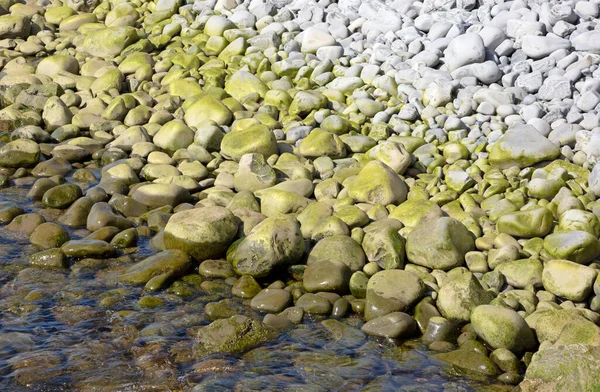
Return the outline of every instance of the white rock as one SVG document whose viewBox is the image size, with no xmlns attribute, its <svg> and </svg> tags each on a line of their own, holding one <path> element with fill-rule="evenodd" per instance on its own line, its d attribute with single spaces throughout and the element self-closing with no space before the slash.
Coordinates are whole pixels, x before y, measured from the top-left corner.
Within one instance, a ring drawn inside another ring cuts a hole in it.
<svg viewBox="0 0 600 392">
<path fill-rule="evenodd" d="M 450 43 L 448 47 L 444 52 L 445 62 L 451 72 L 462 66 L 475 63 L 482 63 L 485 59 L 485 47 L 482 39 L 480 35 L 472 33 L 468 33 L 454 38 Z"/>
<path fill-rule="evenodd" d="M 583 94 L 580 97 L 577 101 L 577 106 L 581 111 L 586 112 L 593 110 L 600 102 L 600 94 L 595 91 L 588 91 Z"/>
<path fill-rule="evenodd" d="M 503 75 L 498 66 L 495 62 L 491 61 L 487 61 L 479 64 L 470 64 L 459 68 L 452 72 L 452 77 L 457 80 L 466 77 L 471 76 L 475 78 L 482 83 L 486 84 L 490 84 L 498 81 Z"/>
<path fill-rule="evenodd" d="M 535 59 L 539 59 L 547 56 L 559 49 L 571 49 L 571 43 L 569 40 L 556 37 L 531 35 L 527 35 L 522 38 L 522 51 L 529 57 Z"/>
<path fill-rule="evenodd" d="M 588 31 L 578 35 L 572 39 L 572 44 L 576 50 L 581 51 L 591 52 L 596 54 L 600 54 L 600 31 L 595 30 L 593 31 Z"/>
<path fill-rule="evenodd" d="M 483 40 L 485 47 L 491 50 L 496 49 L 506 38 L 506 36 L 502 29 L 490 25 L 486 25 L 479 33 Z"/>
<path fill-rule="evenodd" d="M 318 49 L 324 47 L 328 46 L 332 46 L 336 44 L 336 40 L 329 34 L 329 32 L 319 27 L 313 26 L 303 32 L 303 36 L 302 40 L 301 51 L 304 53 L 316 53 Z"/>
</svg>

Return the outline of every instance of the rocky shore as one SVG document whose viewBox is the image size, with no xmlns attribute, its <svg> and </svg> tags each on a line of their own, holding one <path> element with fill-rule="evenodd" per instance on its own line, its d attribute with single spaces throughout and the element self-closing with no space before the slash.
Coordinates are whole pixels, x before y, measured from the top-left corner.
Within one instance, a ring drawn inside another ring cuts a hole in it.
<svg viewBox="0 0 600 392">
<path fill-rule="evenodd" d="M 24 388 L 69 374 L 68 385 L 77 390 L 107 390 L 100 380 L 77 383 L 76 373 L 91 370 L 85 361 L 66 371 L 62 366 L 80 355 L 66 350 L 58 354 L 37 342 L 52 328 L 88 328 L 86 321 L 104 319 L 111 339 L 91 342 L 90 353 L 125 352 L 123 358 L 135 357 L 136 372 L 153 376 L 145 388 L 205 390 L 263 390 L 274 381 L 255 379 L 252 387 L 189 382 L 183 388 L 175 369 L 191 362 L 199 378 L 236 371 L 220 354 L 231 354 L 257 360 L 285 336 L 301 336 L 307 322 L 318 322 L 341 347 L 337 356 L 321 353 L 323 371 L 372 345 L 392 343 L 426 355 L 452 375 L 505 391 L 518 384 L 521 391 L 600 391 L 600 277 L 600 38 L 599 1 L 387 0 L 279 0 L 35 1 L 0 0 L 0 219 L 4 260 L 0 262 L 0 372 Z M 273 387 L 278 390 L 333 390 L 328 378 L 311 379 L 307 357 L 299 353 L 286 353 L 301 371 Z M 349 390 L 394 388 L 369 374 L 367 365 L 359 375 L 340 373 Z M 116 366 L 119 389 L 137 376 Z M 40 331 L 21 332 L 33 319 Z M 141 321 L 144 316 L 163 313 L 152 322 Z"/>
</svg>

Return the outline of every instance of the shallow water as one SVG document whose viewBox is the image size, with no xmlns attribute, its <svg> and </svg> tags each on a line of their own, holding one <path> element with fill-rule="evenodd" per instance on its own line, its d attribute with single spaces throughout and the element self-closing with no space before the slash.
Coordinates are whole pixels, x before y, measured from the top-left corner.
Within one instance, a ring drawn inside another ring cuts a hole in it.
<svg viewBox="0 0 600 392">
<path fill-rule="evenodd" d="M 228 299 L 235 312 L 259 319 L 263 316 L 250 309 L 247 302 L 232 296 L 230 290 L 231 280 L 207 279 L 200 285 L 178 282 L 170 290 L 147 294 L 143 289 L 116 283 L 116 278 L 122 270 L 141 258 L 157 252 L 146 237 L 141 237 L 137 248 L 127 249 L 114 259 L 98 260 L 88 259 L 73 261 L 70 270 L 61 271 L 28 267 L 28 256 L 37 251 L 25 238 L 0 228 L 0 391 L 272 391 L 440 391 L 511 390 L 510 387 L 482 383 L 454 377 L 446 371 L 443 364 L 433 359 L 419 341 L 389 342 L 366 338 L 360 330 L 363 321 L 354 315 L 335 324 L 333 333 L 322 324 L 323 319 L 308 317 L 296 328 L 280 335 L 276 341 L 240 355 L 218 354 L 195 359 L 192 350 L 194 329 L 212 322 L 203 310 L 206 303 Z M 28 201 L 26 188 L 9 188 L 0 190 L 0 201 L 14 200 L 28 212 L 41 212 L 49 222 L 57 218 L 61 211 L 43 210 L 41 204 Z M 152 309 L 140 307 L 138 301 L 148 294 L 162 301 L 162 305 Z M 72 239 L 85 237 L 90 232 L 81 229 L 70 231 Z"/>
</svg>

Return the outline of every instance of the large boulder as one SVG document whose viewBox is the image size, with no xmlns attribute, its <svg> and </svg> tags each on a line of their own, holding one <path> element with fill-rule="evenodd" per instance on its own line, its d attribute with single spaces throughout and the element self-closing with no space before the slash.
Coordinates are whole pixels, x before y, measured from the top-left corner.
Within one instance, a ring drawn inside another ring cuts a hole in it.
<svg viewBox="0 0 600 392">
<path fill-rule="evenodd" d="M 416 275 L 411 272 L 397 269 L 379 271 L 369 279 L 366 293 L 365 320 L 369 321 L 393 312 L 402 312 L 406 310 L 416 303 L 422 296 L 425 290 L 424 282 Z"/>
<path fill-rule="evenodd" d="M 536 341 L 533 332 L 522 317 L 515 311 L 509 308 L 489 305 L 482 305 L 475 308 L 471 315 L 471 323 L 476 333 L 480 337 L 494 349 L 505 348 L 515 353 L 519 354 L 535 347 Z"/>
<path fill-rule="evenodd" d="M 554 218 L 552 212 L 548 209 L 544 207 L 543 207 L 503 214 L 497 221 L 497 228 L 499 232 L 511 235 L 517 237 L 529 238 L 536 237 L 544 237 L 551 231 Z"/>
<path fill-rule="evenodd" d="M 253 228 L 249 235 L 235 242 L 227 251 L 227 260 L 233 265 L 234 271 L 240 275 L 249 275 L 253 277 L 261 277 L 269 274 L 276 266 L 293 264 L 301 259 L 304 252 L 304 243 L 299 224 L 294 217 L 281 215 L 267 218 Z"/>
<path fill-rule="evenodd" d="M 37 143 L 31 140 L 25 139 L 19 139 L 9 142 L 0 148 L 0 166 L 15 168 L 32 166 L 38 164 L 40 157 L 40 149 Z"/>
<path fill-rule="evenodd" d="M 151 256 L 129 267 L 119 278 L 122 281 L 130 284 L 137 285 L 146 284 L 153 279 L 156 283 L 161 283 L 157 286 L 161 287 L 163 282 L 172 281 L 190 272 L 193 267 L 192 259 L 183 251 L 174 249 L 175 250 L 167 250 Z"/>
<path fill-rule="evenodd" d="M 262 154 L 267 157 L 278 152 L 277 142 L 273 132 L 266 126 L 261 124 L 257 124 L 244 129 L 238 129 L 228 133 L 223 138 L 221 144 L 221 154 L 228 158 L 239 161 L 243 155 L 254 153 Z"/>
<path fill-rule="evenodd" d="M 531 125 L 519 125 L 507 131 L 492 147 L 489 156 L 489 162 L 494 166 L 504 169 L 513 166 L 517 166 L 521 168 L 528 167 L 540 162 L 557 158 L 560 154 L 560 148 L 553 143 L 541 134 Z"/>
<path fill-rule="evenodd" d="M 556 295 L 573 301 L 580 302 L 585 300 L 592 291 L 595 279 L 598 273 L 596 269 L 582 265 L 566 260 L 550 260 L 545 263 L 542 278 L 542 282 L 544 289 Z"/>
<path fill-rule="evenodd" d="M 127 26 L 125 27 L 109 27 L 102 29 L 93 30 L 88 32 L 82 44 L 78 49 L 80 51 L 95 56 L 107 59 L 111 59 L 117 56 L 128 46 L 134 43 L 139 39 L 136 31 L 133 27 Z"/>
<path fill-rule="evenodd" d="M 276 337 L 276 333 L 261 322 L 242 315 L 236 315 L 226 319 L 221 319 L 199 329 L 196 336 L 196 344 L 193 351 L 199 356 L 205 356 L 214 353 L 242 353 L 254 347 L 268 342 Z"/>
<path fill-rule="evenodd" d="M 262 98 L 264 98 L 269 89 L 267 85 L 251 73 L 243 70 L 239 70 L 229 78 L 225 84 L 225 91 L 238 101 L 242 101 L 243 98 L 251 94 L 256 93 Z"/>
<path fill-rule="evenodd" d="M 401 203 L 405 201 L 408 193 L 408 188 L 405 182 L 391 169 L 385 164 L 379 161 L 371 161 L 364 166 L 349 186 L 348 191 L 348 195 L 358 202 L 364 202 L 374 204 L 380 203 L 384 205 Z"/>
<path fill-rule="evenodd" d="M 533 355 L 531 362 L 527 369 L 524 380 L 519 386 L 522 392 L 561 391 L 568 392 L 591 391 L 600 390 L 600 379 L 597 375 L 600 371 L 600 347 L 591 346 L 582 344 L 571 344 L 573 345 L 548 347 L 539 351 Z"/>
<path fill-rule="evenodd" d="M 475 249 L 475 243 L 472 235 L 464 225 L 458 220 L 448 217 L 439 217 L 441 218 L 431 220 L 423 221 L 412 230 L 407 237 L 406 246 L 407 258 L 413 263 L 433 269 L 449 270 L 464 264 L 466 253 Z"/>
<path fill-rule="evenodd" d="M 449 277 L 444 281 L 439 291 L 437 301 L 437 306 L 442 316 L 453 322 L 468 322 L 470 319 L 471 311 L 478 306 L 488 304 L 495 298 L 493 293 L 485 290 L 475 276 L 470 271 L 462 274 Z"/>
<path fill-rule="evenodd" d="M 229 108 L 222 103 L 221 101 L 214 97 L 209 95 L 205 95 L 189 106 L 186 111 L 184 117 L 185 122 L 191 127 L 195 127 L 197 128 L 202 125 L 208 120 L 213 121 L 219 125 L 229 125 L 233 119 L 233 115 Z"/>
<path fill-rule="evenodd" d="M 222 257 L 236 236 L 239 225 L 239 219 L 232 214 L 229 210 L 223 207 L 214 206 L 187 210 L 176 213 L 170 218 L 164 230 L 164 243 L 166 248 L 183 250 L 195 259 L 200 261 L 208 259 Z"/>
<path fill-rule="evenodd" d="M 568 260 L 581 264 L 588 264 L 600 254 L 600 242 L 597 237 L 585 231 L 569 231 L 550 234 L 544 240 L 544 249 L 552 258 Z"/>
</svg>

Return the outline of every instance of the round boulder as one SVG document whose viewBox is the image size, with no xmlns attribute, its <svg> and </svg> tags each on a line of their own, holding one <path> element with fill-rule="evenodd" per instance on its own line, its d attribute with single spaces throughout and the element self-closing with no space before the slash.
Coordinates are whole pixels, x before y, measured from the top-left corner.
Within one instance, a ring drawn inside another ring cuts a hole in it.
<svg viewBox="0 0 600 392">
<path fill-rule="evenodd" d="M 174 214 L 169 220 L 164 230 L 164 244 L 167 249 L 178 249 L 184 251 L 197 260 L 203 260 L 222 257 L 238 232 L 239 219 L 224 207 L 215 206 L 181 211 Z"/>
</svg>

